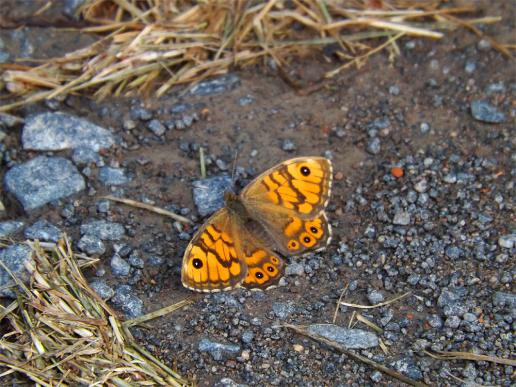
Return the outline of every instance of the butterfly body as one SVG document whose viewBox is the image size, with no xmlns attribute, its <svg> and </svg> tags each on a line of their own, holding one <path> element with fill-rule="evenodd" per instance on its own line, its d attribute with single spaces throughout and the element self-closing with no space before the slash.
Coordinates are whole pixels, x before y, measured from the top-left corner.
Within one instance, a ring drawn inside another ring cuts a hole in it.
<svg viewBox="0 0 516 387">
<path fill-rule="evenodd" d="M 230 289 L 242 285 L 248 288 L 266 288 L 276 283 L 283 271 L 284 264 L 281 255 L 298 255 L 325 247 L 331 237 L 331 229 L 324 211 L 330 196 L 332 176 L 332 166 L 329 160 L 319 157 L 301 157 L 285 161 L 266 171 L 255 179 L 238 195 L 231 192 L 225 192 L 225 206 L 213 214 L 197 232 L 185 251 L 182 269 L 182 281 L 184 286 L 192 290 L 206 292 L 213 292 Z"/>
</svg>

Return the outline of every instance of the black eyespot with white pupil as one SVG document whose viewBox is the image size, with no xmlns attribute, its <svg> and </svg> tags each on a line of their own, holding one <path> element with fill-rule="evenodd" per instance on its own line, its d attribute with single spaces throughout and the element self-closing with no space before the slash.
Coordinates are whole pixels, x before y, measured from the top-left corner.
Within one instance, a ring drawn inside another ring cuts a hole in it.
<svg viewBox="0 0 516 387">
<path fill-rule="evenodd" d="M 310 175 L 310 169 L 308 167 L 304 166 L 303 165 L 300 169 L 300 171 L 303 176 L 307 176 Z"/>
<path fill-rule="evenodd" d="M 274 268 L 271 266 L 267 266 L 267 271 L 272 272 L 270 273 L 274 272 Z"/>
<path fill-rule="evenodd" d="M 262 279 L 264 276 L 265 275 L 261 272 L 256 272 L 255 276 L 257 277 L 255 278 Z"/>
<path fill-rule="evenodd" d="M 194 268 L 198 269 L 202 268 L 203 264 L 203 263 L 200 258 L 196 258 L 193 260 L 193 264 Z"/>
<path fill-rule="evenodd" d="M 311 239 L 309 238 L 311 237 L 305 236 L 303 240 L 304 240 L 305 243 L 310 243 Z"/>
<path fill-rule="evenodd" d="M 318 230 L 316 227 L 312 226 L 311 225 L 310 230 L 313 234 L 315 234 L 319 231 Z"/>
</svg>

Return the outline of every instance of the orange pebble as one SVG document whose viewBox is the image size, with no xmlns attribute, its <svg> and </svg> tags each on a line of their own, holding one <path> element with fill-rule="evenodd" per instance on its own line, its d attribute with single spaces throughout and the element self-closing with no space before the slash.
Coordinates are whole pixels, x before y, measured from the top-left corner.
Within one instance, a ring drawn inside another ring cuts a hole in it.
<svg viewBox="0 0 516 387">
<path fill-rule="evenodd" d="M 393 176 L 397 178 L 401 178 L 404 174 L 404 170 L 400 167 L 392 167 L 391 170 L 392 177 Z"/>
</svg>

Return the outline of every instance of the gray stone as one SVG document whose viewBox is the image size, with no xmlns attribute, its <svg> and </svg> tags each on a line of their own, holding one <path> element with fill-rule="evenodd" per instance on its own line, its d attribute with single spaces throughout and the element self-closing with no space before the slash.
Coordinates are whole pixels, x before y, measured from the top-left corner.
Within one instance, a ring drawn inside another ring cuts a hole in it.
<svg viewBox="0 0 516 387">
<path fill-rule="evenodd" d="M 254 333 L 251 331 L 244 331 L 242 335 L 242 342 L 247 343 L 245 344 L 250 344 L 252 341 L 254 337 Z"/>
<path fill-rule="evenodd" d="M 97 151 L 89 147 L 79 146 L 73 150 L 72 157 L 72 161 L 77 165 L 83 165 L 92 163 L 98 166 L 102 166 L 103 162 L 102 158 Z"/>
<path fill-rule="evenodd" d="M 499 291 L 494 294 L 493 299 L 493 304 L 499 306 L 508 306 L 512 308 L 516 308 L 516 295 L 511 293 L 501 292 L 500 293 Z"/>
<path fill-rule="evenodd" d="M 452 246 L 447 246 L 445 250 L 445 253 L 447 257 L 453 260 L 458 260 L 459 258 L 463 256 L 463 250 L 460 248 L 456 246 L 450 245 Z"/>
<path fill-rule="evenodd" d="M 95 280 L 90 283 L 90 287 L 104 300 L 108 300 L 114 296 L 115 292 L 112 287 L 111 287 L 103 280 Z"/>
<path fill-rule="evenodd" d="M 124 227 L 120 223 L 110 222 L 103 220 L 93 220 L 81 225 L 80 230 L 82 235 L 93 235 L 97 237 L 102 240 L 106 240 L 117 241 L 121 239 L 125 235 L 125 231 Z"/>
<path fill-rule="evenodd" d="M 499 246 L 503 248 L 510 249 L 512 249 L 516 244 L 516 234 L 506 234 L 508 235 L 503 235 L 499 237 L 498 242 Z"/>
<path fill-rule="evenodd" d="M 199 180 L 193 182 L 193 196 L 195 204 L 200 215 L 204 217 L 214 212 L 224 205 L 223 195 L 225 191 L 232 191 L 233 183 L 230 177 L 226 176 L 217 176 L 215 177 Z"/>
<path fill-rule="evenodd" d="M 399 360 L 393 363 L 394 368 L 398 371 L 415 380 L 419 380 L 423 378 L 422 372 L 416 365 L 413 359 L 408 357 Z"/>
<path fill-rule="evenodd" d="M 25 224 L 25 222 L 12 220 L 13 221 L 8 221 L 0 222 L 0 238 L 4 238 L 9 236 L 10 235 L 15 233 L 23 228 Z"/>
<path fill-rule="evenodd" d="M 285 139 L 282 141 L 281 148 L 283 150 L 289 152 L 296 150 L 297 148 L 294 142 L 290 139 Z"/>
<path fill-rule="evenodd" d="M 139 269 L 143 269 L 144 265 L 144 261 L 143 260 L 136 252 L 132 252 L 128 259 L 129 264 L 134 267 Z"/>
<path fill-rule="evenodd" d="M 414 186 L 414 188 L 417 192 L 422 193 L 427 191 L 428 189 L 428 181 L 425 179 L 420 179 Z"/>
<path fill-rule="evenodd" d="M 111 260 L 110 264 L 112 269 L 113 274 L 118 277 L 124 277 L 129 275 L 131 268 L 130 264 L 118 254 L 115 253 L 112 257 Z"/>
<path fill-rule="evenodd" d="M 235 88 L 240 85 L 241 82 L 239 77 L 234 74 L 228 74 L 219 77 L 204 81 L 200 82 L 191 89 L 190 92 L 192 95 L 203 96 L 218 94 Z"/>
<path fill-rule="evenodd" d="M 376 305 L 384 301 L 384 297 L 382 293 L 374 289 L 369 292 L 368 291 L 367 297 L 371 305 Z"/>
<path fill-rule="evenodd" d="M 348 349 L 361 349 L 378 347 L 379 343 L 378 337 L 374 333 L 359 329 L 349 329 L 331 324 L 313 324 L 308 327 L 308 332 L 312 334 L 321 336 L 331 341 L 333 341 L 343 346 Z"/>
<path fill-rule="evenodd" d="M 245 106 L 250 104 L 254 102 L 255 98 L 254 97 L 250 95 L 246 95 L 246 96 L 239 98 L 238 102 L 240 106 Z"/>
<path fill-rule="evenodd" d="M 101 239 L 94 235 L 87 234 L 82 236 L 78 242 L 78 248 L 82 251 L 89 255 L 103 255 L 106 250 L 105 246 Z"/>
<path fill-rule="evenodd" d="M 382 373 L 379 371 L 374 371 L 370 376 L 370 378 L 373 382 L 378 383 L 381 381 L 382 377 Z"/>
<path fill-rule="evenodd" d="M 489 103 L 490 102 L 477 100 L 471 102 L 471 112 L 474 118 L 478 121 L 489 123 L 501 123 L 505 122 L 506 118 L 505 114 Z"/>
<path fill-rule="evenodd" d="M 455 329 L 459 327 L 461 321 L 459 317 L 457 316 L 451 316 L 447 318 L 444 324 L 447 327 L 453 329 Z"/>
<path fill-rule="evenodd" d="M 443 309 L 443 312 L 447 317 L 452 316 L 461 316 L 467 311 L 467 307 L 462 301 L 462 297 L 458 289 L 453 289 L 444 288 L 441 293 L 437 301 L 438 305 Z"/>
<path fill-rule="evenodd" d="M 36 239 L 41 241 L 45 241 L 56 242 L 59 240 L 61 233 L 60 229 L 46 220 L 39 220 L 31 226 L 25 230 L 25 237 L 29 239 Z"/>
<path fill-rule="evenodd" d="M 32 251 L 29 246 L 20 244 L 15 244 L 2 249 L 0 249 L 0 261 L 20 280 L 24 283 L 28 282 L 30 278 L 30 273 L 27 269 L 27 265 L 33 265 Z M 5 297 L 16 298 L 16 293 L 11 289 L 15 283 L 10 274 L 0 265 L 0 297 Z"/>
<path fill-rule="evenodd" d="M 272 305 L 272 309 L 275 316 L 281 319 L 285 319 L 286 318 L 294 312 L 294 306 L 292 303 L 288 302 L 274 302 Z"/>
<path fill-rule="evenodd" d="M 304 275 L 304 268 L 302 264 L 295 262 L 293 263 L 288 265 L 285 270 L 285 275 L 290 276 L 300 276 Z"/>
<path fill-rule="evenodd" d="M 115 289 L 115 293 L 111 300 L 115 306 L 121 309 L 124 314 L 129 318 L 134 318 L 142 315 L 144 310 L 143 307 L 143 301 L 136 296 L 133 289 L 130 285 L 120 285 Z"/>
<path fill-rule="evenodd" d="M 381 149 L 381 142 L 379 138 L 377 137 L 373 137 L 369 139 L 367 146 L 367 152 L 374 155 L 379 154 Z"/>
<path fill-rule="evenodd" d="M 226 377 L 224 377 L 214 384 L 213 387 L 249 387 L 249 386 L 245 384 L 241 384 L 236 382 L 230 378 Z"/>
<path fill-rule="evenodd" d="M 26 120 L 22 135 L 23 148 L 27 149 L 49 151 L 61 150 L 75 148 L 83 146 L 93 149 L 97 151 L 103 149 L 111 147 L 114 143 L 113 135 L 107 130 L 84 119 L 60 112 L 47 112 L 29 116 Z"/>
<path fill-rule="evenodd" d="M 407 211 L 396 211 L 396 212 L 393 219 L 393 224 L 398 225 L 409 225 L 411 220 L 410 215 Z"/>
<path fill-rule="evenodd" d="M 6 189 L 16 197 L 23 206 L 25 210 L 32 210 L 48 203 L 71 195 L 81 191 L 85 188 L 85 181 L 76 168 L 69 160 L 61 157 L 52 157 L 40 156 L 22 164 L 12 167 L 5 175 L 5 183 Z"/>
<path fill-rule="evenodd" d="M 226 344 L 217 342 L 207 338 L 200 339 L 198 346 L 198 350 L 201 352 L 208 352 L 212 357 L 216 361 L 221 361 L 227 358 L 231 358 L 235 357 L 239 354 L 241 350 L 240 346 L 232 344 Z"/>
<path fill-rule="evenodd" d="M 147 126 L 150 131 L 157 136 L 162 136 L 164 133 L 165 135 L 166 130 L 165 126 L 158 120 L 156 119 L 152 119 Z"/>
<path fill-rule="evenodd" d="M 104 166 L 106 167 L 100 168 L 98 177 L 102 184 L 107 186 L 114 185 L 122 185 L 128 183 L 131 179 L 125 175 L 125 169 Z"/>
</svg>

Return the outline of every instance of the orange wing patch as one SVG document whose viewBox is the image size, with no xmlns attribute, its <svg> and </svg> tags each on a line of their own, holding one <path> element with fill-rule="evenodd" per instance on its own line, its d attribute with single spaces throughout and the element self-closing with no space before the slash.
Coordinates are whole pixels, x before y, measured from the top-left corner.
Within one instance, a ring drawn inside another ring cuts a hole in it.
<svg viewBox="0 0 516 387">
<path fill-rule="evenodd" d="M 226 221 L 220 223 L 225 224 L 228 218 L 226 212 L 222 213 L 213 216 L 213 222 L 208 221 L 205 227 L 196 234 L 185 252 L 183 268 L 182 269 L 182 281 L 185 287 L 195 290 L 207 292 L 216 291 L 234 287 L 238 285 L 243 279 L 246 273 L 246 267 L 242 257 L 240 258 L 235 247 L 235 241 L 216 221 L 221 219 Z"/>
<path fill-rule="evenodd" d="M 280 258 L 269 252 L 263 249 L 258 249 L 245 256 L 248 269 L 247 275 L 243 283 L 244 286 L 248 288 L 266 288 L 274 284 L 280 277 L 282 273 L 283 264 Z"/>
<path fill-rule="evenodd" d="M 287 245 L 287 250 L 295 254 L 322 247 L 328 244 L 331 238 L 331 227 L 323 213 L 322 215 L 315 219 L 309 220 L 303 220 L 297 217 L 291 217 L 288 224 L 284 228 L 283 232 L 285 237 L 288 238 Z"/>
<path fill-rule="evenodd" d="M 295 159 L 280 165 L 279 167 L 271 171 L 259 180 L 265 190 L 265 197 L 272 203 L 307 216 L 311 214 L 319 213 L 324 207 L 328 199 L 332 176 L 331 164 L 327 160 L 319 158 L 308 158 L 304 159 Z"/>
</svg>

